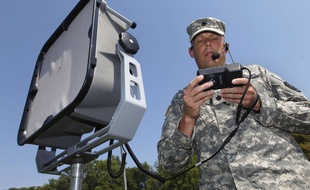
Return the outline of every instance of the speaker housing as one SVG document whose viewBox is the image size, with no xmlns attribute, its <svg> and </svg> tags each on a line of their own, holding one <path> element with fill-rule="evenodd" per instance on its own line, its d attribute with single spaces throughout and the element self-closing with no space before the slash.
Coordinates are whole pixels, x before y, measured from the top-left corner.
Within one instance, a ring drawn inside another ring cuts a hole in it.
<svg viewBox="0 0 310 190">
<path fill-rule="evenodd" d="M 92 143 L 87 142 L 81 143 L 82 136 L 86 134 L 92 137 L 89 141 L 93 142 L 101 139 L 92 146 L 88 150 L 110 139 L 117 139 L 121 144 L 130 141 L 134 135 L 146 109 L 146 105 L 140 65 L 134 58 L 132 52 L 126 52 L 119 44 L 120 36 L 131 27 L 135 27 L 135 24 L 108 7 L 105 1 L 93 0 L 81 0 L 74 8 L 43 46 L 37 59 L 17 137 L 18 145 L 30 144 L 39 145 L 38 153 L 48 147 L 52 147 L 52 153 L 47 160 L 55 157 L 55 149 L 67 149 L 66 155 L 79 151 L 84 145 Z M 40 169 L 46 159 L 41 156 Z"/>
</svg>

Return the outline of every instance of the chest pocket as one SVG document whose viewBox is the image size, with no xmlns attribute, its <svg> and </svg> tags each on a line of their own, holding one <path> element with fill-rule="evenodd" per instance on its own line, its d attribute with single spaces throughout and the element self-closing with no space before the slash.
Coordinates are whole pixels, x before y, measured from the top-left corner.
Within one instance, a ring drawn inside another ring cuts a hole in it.
<svg viewBox="0 0 310 190">
<path fill-rule="evenodd" d="M 210 131 L 208 131 L 210 127 L 215 125 L 216 118 L 214 113 L 212 110 L 211 106 L 207 103 L 206 103 L 201 106 L 200 114 L 198 120 L 196 121 L 195 128 L 195 133 L 199 135 L 199 134 L 203 133 L 207 133 Z"/>
</svg>

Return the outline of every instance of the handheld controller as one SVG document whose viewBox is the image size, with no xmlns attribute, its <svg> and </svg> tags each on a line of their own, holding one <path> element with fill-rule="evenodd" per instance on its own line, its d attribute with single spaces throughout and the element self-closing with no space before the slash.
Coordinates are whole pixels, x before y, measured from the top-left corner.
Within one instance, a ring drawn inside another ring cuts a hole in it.
<svg viewBox="0 0 310 190">
<path fill-rule="evenodd" d="M 232 80 L 236 78 L 243 78 L 242 66 L 238 63 L 235 63 L 227 65 L 211 68 L 201 69 L 197 71 L 197 76 L 199 75 L 203 75 L 204 79 L 198 84 L 201 85 L 207 82 L 212 81 L 214 85 L 210 88 L 215 90 L 218 89 L 225 88 L 229 88 L 233 87 Z"/>
</svg>

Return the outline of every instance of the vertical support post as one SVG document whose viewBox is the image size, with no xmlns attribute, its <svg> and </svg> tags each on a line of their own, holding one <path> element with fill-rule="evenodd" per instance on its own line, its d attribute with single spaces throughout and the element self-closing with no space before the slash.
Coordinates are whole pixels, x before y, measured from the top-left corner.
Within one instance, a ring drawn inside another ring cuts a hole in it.
<svg viewBox="0 0 310 190">
<path fill-rule="evenodd" d="M 127 183 L 126 172 L 126 168 L 125 166 L 123 171 L 124 181 L 124 190 L 127 190 Z M 121 155 L 123 155 L 123 147 L 121 146 L 120 145 Z"/>
<path fill-rule="evenodd" d="M 83 172 L 84 163 L 84 159 L 80 158 L 76 158 L 75 160 L 74 158 L 73 164 L 71 168 L 71 177 L 70 190 L 82 190 L 82 184 L 84 176 L 84 170 Z"/>
</svg>

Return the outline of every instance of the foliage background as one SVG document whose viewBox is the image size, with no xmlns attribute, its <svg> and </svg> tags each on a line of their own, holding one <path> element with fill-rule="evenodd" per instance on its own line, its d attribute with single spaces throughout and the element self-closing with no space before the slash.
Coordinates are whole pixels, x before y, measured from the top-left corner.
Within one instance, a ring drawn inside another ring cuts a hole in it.
<svg viewBox="0 0 310 190">
<path fill-rule="evenodd" d="M 194 190 L 199 189 L 198 185 L 198 179 L 199 175 L 198 168 L 194 168 L 186 173 L 174 179 L 165 181 L 165 183 L 162 183 L 146 174 L 142 172 L 139 168 L 135 167 L 130 167 L 125 169 L 125 172 L 127 184 L 127 189 L 132 190 Z M 90 162 L 85 165 L 84 170 L 87 174 L 83 180 L 83 190 L 123 190 L 125 186 L 124 183 L 124 173 L 118 178 L 112 178 L 108 172 L 107 167 L 107 160 L 95 160 Z M 69 189 L 70 185 L 70 178 L 65 176 L 61 176 L 57 179 L 50 179 L 48 184 L 44 184 L 43 186 L 34 187 L 16 188 L 10 188 L 7 190 L 60 190 Z M 294 136 L 297 141 L 307 157 L 310 161 L 310 135 L 306 135 L 294 134 Z M 163 169 L 159 167 L 157 161 L 152 168 L 149 164 L 145 162 L 141 165 L 146 169 L 161 176 L 165 179 L 172 177 L 172 175 L 163 171 Z M 111 167 L 114 174 L 119 170 L 121 162 L 118 156 L 112 156 Z M 194 155 L 189 166 L 191 166 L 196 163 L 196 157 Z"/>
</svg>

